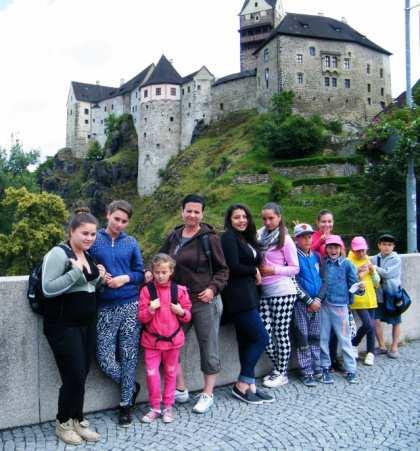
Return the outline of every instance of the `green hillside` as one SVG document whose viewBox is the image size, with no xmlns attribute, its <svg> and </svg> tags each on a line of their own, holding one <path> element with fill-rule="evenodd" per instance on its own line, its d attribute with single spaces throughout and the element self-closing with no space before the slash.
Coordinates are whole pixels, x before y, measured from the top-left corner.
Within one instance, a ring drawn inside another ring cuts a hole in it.
<svg viewBox="0 0 420 451">
<path fill-rule="evenodd" d="M 135 211 L 130 230 L 139 240 L 147 257 L 158 248 L 163 238 L 173 226 L 180 223 L 180 203 L 184 195 L 194 192 L 204 195 L 207 201 L 205 221 L 214 225 L 219 230 L 223 229 L 224 212 L 231 203 L 241 202 L 247 204 L 256 217 L 257 226 L 260 225 L 259 212 L 264 204 L 276 197 L 272 192 L 273 185 L 280 185 L 283 191 L 277 192 L 289 228 L 293 227 L 292 221 L 297 220 L 313 223 L 319 210 L 323 208 L 332 209 L 336 217 L 336 230 L 345 235 L 350 235 L 357 231 L 353 222 L 344 212 L 348 205 L 348 188 L 352 179 L 347 177 L 309 177 L 293 181 L 276 174 L 276 167 L 282 167 L 282 162 L 271 159 L 266 151 L 255 148 L 252 143 L 252 128 L 258 115 L 254 112 L 249 111 L 234 114 L 208 128 L 195 143 L 183 151 L 169 163 L 165 171 L 161 173 L 162 183 L 153 195 L 145 198 L 133 196 L 129 199 L 135 207 Z M 234 183 L 237 176 L 265 174 L 269 177 L 268 183 L 254 184 Z M 321 185 L 327 183 L 337 185 L 338 192 L 332 196 L 314 192 L 313 185 Z M 300 194 L 284 194 L 284 184 L 290 188 L 294 185 L 304 185 Z M 332 162 L 347 160 L 330 154 L 327 158 L 323 155 L 316 157 L 319 163 L 328 163 L 329 157 Z M 309 166 L 318 163 L 312 158 L 307 162 Z M 294 165 L 300 164 L 294 160 Z"/>
</svg>

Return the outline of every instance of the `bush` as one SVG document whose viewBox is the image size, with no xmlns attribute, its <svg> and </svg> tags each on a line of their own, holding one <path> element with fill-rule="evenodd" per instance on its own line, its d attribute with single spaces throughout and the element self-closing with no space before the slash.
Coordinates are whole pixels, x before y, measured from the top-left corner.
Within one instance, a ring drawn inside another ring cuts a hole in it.
<svg viewBox="0 0 420 451">
<path fill-rule="evenodd" d="M 87 154 L 86 159 L 92 161 L 96 161 L 103 160 L 105 156 L 105 151 L 101 147 L 98 141 L 94 140 L 95 141 L 91 141 L 89 145 Z"/>
<path fill-rule="evenodd" d="M 271 186 L 270 191 L 270 196 L 269 200 L 280 203 L 281 202 L 288 196 L 292 187 L 291 183 L 286 179 L 282 178 L 276 178 L 278 179 L 274 180 Z"/>
<path fill-rule="evenodd" d="M 326 122 L 326 124 L 325 125 L 327 129 L 333 133 L 333 134 L 338 135 L 342 133 L 343 129 L 342 123 L 338 120 L 333 120 Z"/>
</svg>

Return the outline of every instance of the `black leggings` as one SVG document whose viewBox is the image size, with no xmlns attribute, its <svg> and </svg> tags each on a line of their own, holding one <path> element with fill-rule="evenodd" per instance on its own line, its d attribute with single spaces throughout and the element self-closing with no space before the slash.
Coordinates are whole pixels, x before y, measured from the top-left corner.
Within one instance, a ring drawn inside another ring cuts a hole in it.
<svg viewBox="0 0 420 451">
<path fill-rule="evenodd" d="M 95 350 L 95 321 L 91 325 L 70 327 L 59 324 L 44 323 L 44 333 L 53 352 L 62 381 L 62 385 L 59 391 L 57 419 L 61 424 L 71 419 L 83 420 L 83 409 L 86 378 L 89 372 L 90 362 Z"/>
</svg>

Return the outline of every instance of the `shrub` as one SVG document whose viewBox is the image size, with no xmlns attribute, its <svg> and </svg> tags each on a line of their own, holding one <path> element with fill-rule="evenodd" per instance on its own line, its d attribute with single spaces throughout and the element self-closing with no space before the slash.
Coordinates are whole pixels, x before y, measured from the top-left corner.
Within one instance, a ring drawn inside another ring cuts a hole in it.
<svg viewBox="0 0 420 451">
<path fill-rule="evenodd" d="M 333 134 L 338 135 L 342 133 L 343 129 L 342 123 L 338 120 L 330 120 L 332 121 L 327 121 L 325 125 L 327 129 L 333 133 Z"/>
<path fill-rule="evenodd" d="M 89 145 L 87 154 L 86 159 L 92 161 L 96 161 L 103 160 L 105 156 L 105 152 L 101 147 L 98 141 L 94 140 L 95 141 L 91 141 Z"/>
<path fill-rule="evenodd" d="M 290 182 L 286 179 L 282 178 L 276 178 L 273 182 L 270 189 L 270 200 L 274 201 L 275 202 L 282 202 L 289 194 L 292 186 Z"/>
</svg>

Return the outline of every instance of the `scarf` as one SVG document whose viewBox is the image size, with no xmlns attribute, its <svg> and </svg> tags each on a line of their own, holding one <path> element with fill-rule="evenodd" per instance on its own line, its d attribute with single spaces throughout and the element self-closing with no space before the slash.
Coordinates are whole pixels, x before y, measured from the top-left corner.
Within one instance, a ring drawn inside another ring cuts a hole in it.
<svg viewBox="0 0 420 451">
<path fill-rule="evenodd" d="M 268 249 L 269 248 L 274 245 L 277 244 L 279 235 L 279 228 L 273 229 L 275 230 L 269 231 L 264 227 L 260 230 L 258 242 L 259 242 L 261 252 L 265 253 Z"/>
</svg>

